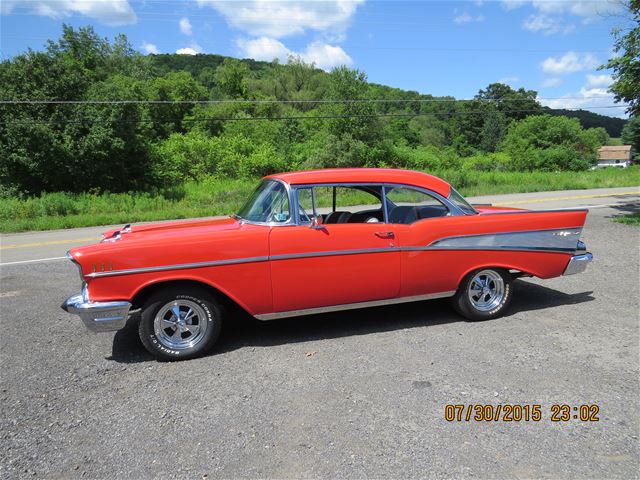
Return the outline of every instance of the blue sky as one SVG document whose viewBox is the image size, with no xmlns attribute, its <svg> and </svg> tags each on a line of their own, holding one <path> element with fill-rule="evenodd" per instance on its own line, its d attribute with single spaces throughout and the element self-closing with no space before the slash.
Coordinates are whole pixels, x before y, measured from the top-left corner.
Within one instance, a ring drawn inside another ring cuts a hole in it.
<svg viewBox="0 0 640 480">
<path fill-rule="evenodd" d="M 543 103 L 559 108 L 584 108 L 614 116 L 624 116 L 624 108 L 603 108 L 614 104 L 607 88 L 611 81 L 608 72 L 597 70 L 612 54 L 611 28 L 625 22 L 617 0 L 522 0 L 410 1 L 336 0 L 327 1 L 212 0 L 2 0 L 0 51 L 4 60 L 28 49 L 42 49 L 47 39 L 59 37 L 64 21 L 74 26 L 91 25 L 102 35 L 110 38 L 119 33 L 125 33 L 134 47 L 144 53 L 212 53 L 264 60 L 296 54 L 326 70 L 342 63 L 366 71 L 370 81 L 431 94 L 470 98 L 481 88 L 498 81 L 538 91 Z"/>
</svg>

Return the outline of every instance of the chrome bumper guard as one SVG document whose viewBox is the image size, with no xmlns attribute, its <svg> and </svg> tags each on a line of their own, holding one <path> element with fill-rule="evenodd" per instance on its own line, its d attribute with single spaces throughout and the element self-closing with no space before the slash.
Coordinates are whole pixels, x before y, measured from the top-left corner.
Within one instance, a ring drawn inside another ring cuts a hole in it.
<svg viewBox="0 0 640 480">
<path fill-rule="evenodd" d="M 569 275 L 581 273 L 585 271 L 589 263 L 593 260 L 593 255 L 588 252 L 583 254 L 573 256 L 570 260 L 563 274 L 564 275 Z"/>
<path fill-rule="evenodd" d="M 125 326 L 131 306 L 131 303 L 124 301 L 102 302 L 89 302 L 83 294 L 79 293 L 68 298 L 60 307 L 69 313 L 78 315 L 88 329 L 94 332 L 103 332 L 119 330 Z"/>
</svg>

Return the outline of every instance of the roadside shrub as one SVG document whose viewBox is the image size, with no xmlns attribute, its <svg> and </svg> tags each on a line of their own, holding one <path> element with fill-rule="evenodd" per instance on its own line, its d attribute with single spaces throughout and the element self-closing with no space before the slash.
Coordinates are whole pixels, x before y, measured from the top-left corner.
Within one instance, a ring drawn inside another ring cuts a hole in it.
<svg viewBox="0 0 640 480">
<path fill-rule="evenodd" d="M 206 174 L 213 174 L 216 170 L 218 162 L 219 139 L 207 136 L 203 131 L 193 131 L 186 134 L 172 134 L 168 138 L 157 143 L 152 146 L 153 168 L 154 176 L 160 185 L 170 185 L 184 182 L 188 180 L 196 180 Z"/>
<path fill-rule="evenodd" d="M 285 159 L 280 155 L 272 145 L 264 143 L 258 146 L 249 156 L 244 158 L 241 162 L 239 172 L 241 177 L 260 177 L 284 171 L 287 167 Z"/>
<path fill-rule="evenodd" d="M 513 169 L 525 171 L 583 170 L 589 167 L 595 159 L 597 148 L 606 142 L 607 138 L 606 133 L 603 129 L 591 129 L 583 130 L 577 119 L 560 116 L 540 115 L 529 117 L 521 121 L 512 123 L 500 149 L 511 157 Z"/>
<path fill-rule="evenodd" d="M 332 135 L 328 136 L 324 148 L 318 150 L 311 156 L 303 162 L 302 168 L 343 168 L 374 167 L 385 166 L 393 163 L 393 152 L 382 143 L 373 145 L 370 145 L 361 140 L 355 138 L 348 134 L 337 137 Z"/>
<path fill-rule="evenodd" d="M 501 153 L 491 153 L 483 155 L 476 155 L 471 157 L 465 158 L 462 164 L 462 168 L 466 170 L 487 172 L 492 171 L 506 171 L 512 168 L 512 160 L 508 154 L 500 152 Z"/>
<path fill-rule="evenodd" d="M 457 168 L 460 166 L 460 158 L 450 149 L 440 149 L 431 145 L 427 145 L 414 148 L 406 146 L 396 146 L 393 151 L 399 166 L 403 168 L 419 170 L 426 170 L 430 171 Z"/>
</svg>

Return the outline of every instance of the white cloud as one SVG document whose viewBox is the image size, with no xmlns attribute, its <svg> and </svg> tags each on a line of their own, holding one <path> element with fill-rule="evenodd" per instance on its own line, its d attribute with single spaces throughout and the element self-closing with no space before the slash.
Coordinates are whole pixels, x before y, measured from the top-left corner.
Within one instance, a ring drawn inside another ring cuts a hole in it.
<svg viewBox="0 0 640 480">
<path fill-rule="evenodd" d="M 191 36 L 192 34 L 192 26 L 188 18 L 186 17 L 182 17 L 179 22 L 179 27 L 181 32 L 186 35 Z"/>
<path fill-rule="evenodd" d="M 186 48 L 180 48 L 176 50 L 176 54 L 187 55 L 195 55 L 199 53 L 195 49 L 188 47 L 184 47 Z"/>
<path fill-rule="evenodd" d="M 507 76 L 509 77 L 504 77 L 499 79 L 498 82 L 499 83 L 510 85 L 519 81 L 520 79 L 519 77 L 515 76 Z"/>
<path fill-rule="evenodd" d="M 453 21 L 458 24 L 464 24 L 472 22 L 481 22 L 485 20 L 485 17 L 482 15 L 475 17 L 471 15 L 467 12 L 466 11 L 458 15 L 453 18 Z M 458 13 L 455 10 L 454 13 Z"/>
<path fill-rule="evenodd" d="M 257 60 L 271 61 L 275 58 L 285 62 L 289 56 L 298 56 L 308 63 L 313 63 L 319 68 L 327 70 L 340 65 L 350 65 L 354 62 L 349 55 L 339 46 L 330 45 L 326 43 L 318 41 L 309 44 L 304 51 L 300 52 L 293 51 L 286 47 L 283 43 L 276 39 L 267 37 L 260 37 L 260 38 L 248 40 L 244 39 L 237 39 L 236 44 L 243 54 L 250 58 Z"/>
<path fill-rule="evenodd" d="M 502 0 L 502 4 L 505 9 L 509 11 L 520 7 L 526 4 L 528 2 L 525 0 Z"/>
<path fill-rule="evenodd" d="M 523 6 L 529 4 L 536 10 L 541 13 L 558 15 L 566 13 L 581 17 L 587 21 L 602 16 L 618 13 L 625 9 L 620 0 L 502 0 L 503 7 L 508 10 L 512 10 Z"/>
<path fill-rule="evenodd" d="M 548 78 L 546 79 L 542 82 L 542 86 L 546 88 L 553 88 L 558 86 L 562 84 L 563 82 L 562 78 L 553 77 L 552 78 Z"/>
<path fill-rule="evenodd" d="M 541 63 L 541 67 L 544 72 L 551 75 L 566 75 L 575 72 L 597 68 L 599 63 L 595 56 L 589 53 L 583 54 L 579 54 L 570 50 L 560 58 L 550 57 L 545 60 Z"/>
<path fill-rule="evenodd" d="M 250 58 L 257 60 L 271 61 L 276 58 L 282 61 L 286 61 L 287 57 L 292 53 L 283 43 L 276 39 L 267 37 L 262 37 L 250 40 L 242 39 L 236 40 L 236 45 L 242 50 L 243 54 Z"/>
<path fill-rule="evenodd" d="M 177 49 L 176 52 L 178 54 L 191 55 L 195 55 L 199 53 L 202 53 L 202 49 L 200 45 L 195 42 L 192 42 L 190 46 L 191 47 L 186 47 Z"/>
<path fill-rule="evenodd" d="M 620 103 L 616 104 L 613 95 L 604 88 L 592 88 L 587 84 L 577 92 L 568 93 L 559 98 L 551 99 L 540 98 L 540 102 L 544 105 L 553 108 L 567 109 L 571 110 L 582 109 L 592 111 L 596 113 L 622 118 L 627 118 L 628 116 L 625 112 L 625 104 Z"/>
<path fill-rule="evenodd" d="M 529 4 L 535 12 L 523 22 L 523 29 L 548 35 L 559 33 L 569 33 L 575 30 L 575 25 L 568 20 L 568 16 L 578 17 L 583 24 L 591 23 L 607 16 L 618 14 L 624 9 L 622 0 L 502 0 L 503 7 L 509 11 Z"/>
<path fill-rule="evenodd" d="M 143 41 L 141 47 L 147 55 L 148 54 L 158 54 L 160 53 L 156 45 L 152 43 L 149 43 L 145 41 Z"/>
<path fill-rule="evenodd" d="M 571 24 L 566 25 L 557 18 L 544 14 L 537 14 L 535 15 L 531 15 L 524 21 L 523 26 L 524 29 L 534 32 L 540 32 L 545 35 L 549 35 L 561 32 L 565 34 L 575 30 L 575 25 Z"/>
<path fill-rule="evenodd" d="M 238 29 L 252 36 L 278 38 L 303 33 L 307 30 L 313 30 L 340 36 L 344 33 L 357 9 L 366 0 L 288 1 L 256 0 L 197 0 L 199 7 L 210 6 L 220 13 L 231 27 Z"/>
<path fill-rule="evenodd" d="M 1 0 L 1 14 L 10 15 L 15 9 L 23 9 L 30 14 L 49 17 L 57 19 L 77 14 L 97 20 L 102 23 L 112 26 L 134 24 L 138 21 L 136 15 L 127 0 L 32 0 L 28 1 L 12 0 Z"/>
<path fill-rule="evenodd" d="M 587 74 L 587 87 L 609 87 L 613 81 L 612 76 L 607 74 L 597 75 L 591 74 Z"/>
<path fill-rule="evenodd" d="M 569 0 L 533 0 L 531 3 L 537 10 L 551 14 L 568 13 L 588 19 L 620 12 L 624 8 L 622 4 L 619 0 L 577 0 L 573 1 Z"/>
<path fill-rule="evenodd" d="M 351 58 L 340 46 L 334 46 L 321 42 L 315 42 L 307 46 L 306 51 L 301 54 L 302 58 L 309 63 L 313 63 L 318 67 L 324 70 L 328 70 L 334 67 L 342 65 L 349 65 L 353 63 Z"/>
</svg>

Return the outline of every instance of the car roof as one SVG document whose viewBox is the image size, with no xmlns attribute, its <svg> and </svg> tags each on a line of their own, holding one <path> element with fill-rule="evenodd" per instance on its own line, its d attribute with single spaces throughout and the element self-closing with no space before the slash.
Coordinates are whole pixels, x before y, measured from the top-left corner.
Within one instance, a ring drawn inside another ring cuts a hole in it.
<svg viewBox="0 0 640 480">
<path fill-rule="evenodd" d="M 281 180 L 291 185 L 334 183 L 385 183 L 402 184 L 424 188 L 435 192 L 442 196 L 447 197 L 452 187 L 447 182 L 435 176 L 421 172 L 407 170 L 375 168 L 345 168 L 343 169 L 328 169 L 300 171 L 276 174 L 265 177 Z"/>
</svg>

